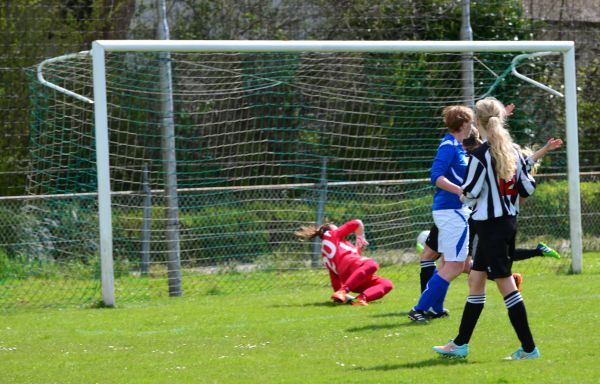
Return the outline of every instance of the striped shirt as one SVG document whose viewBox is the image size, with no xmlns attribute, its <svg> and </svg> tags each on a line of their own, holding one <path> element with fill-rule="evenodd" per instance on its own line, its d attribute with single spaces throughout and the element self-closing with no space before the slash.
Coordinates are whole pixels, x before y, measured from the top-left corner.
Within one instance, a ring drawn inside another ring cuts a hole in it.
<svg viewBox="0 0 600 384">
<path fill-rule="evenodd" d="M 471 205 L 475 202 L 476 206 L 471 219 L 480 221 L 507 216 L 517 216 L 519 209 L 519 197 L 529 197 L 535 190 L 535 181 L 529 173 L 527 163 L 516 149 L 514 154 L 517 158 L 517 171 L 510 181 L 500 180 L 496 172 L 489 145 L 486 141 L 472 153 L 467 170 L 465 181 L 462 186 L 465 197 L 465 201 Z"/>
</svg>

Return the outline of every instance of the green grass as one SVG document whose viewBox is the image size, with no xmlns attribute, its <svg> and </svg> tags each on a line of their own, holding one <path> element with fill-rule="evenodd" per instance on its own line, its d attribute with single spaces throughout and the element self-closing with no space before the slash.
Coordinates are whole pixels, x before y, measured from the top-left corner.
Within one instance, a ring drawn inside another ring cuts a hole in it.
<svg viewBox="0 0 600 384">
<path fill-rule="evenodd" d="M 60 264 L 47 265 L 40 269 L 33 268 L 22 274 L 10 272 L 22 267 L 19 263 L 0 265 L 0 311 L 15 311 L 47 307 L 57 308 L 93 306 L 101 301 L 102 297 L 100 278 L 93 278 L 86 272 L 78 273 L 77 269 L 85 269 L 84 265 L 75 263 L 66 265 Z M 182 270 L 182 288 L 186 297 L 209 295 L 226 295 L 243 291 L 247 293 L 272 292 L 276 290 L 287 290 L 299 287 L 315 289 L 322 289 L 328 286 L 327 273 L 323 266 L 316 269 L 293 269 L 279 268 L 275 270 L 261 270 L 253 272 L 241 272 L 225 267 L 216 274 L 190 268 Z M 116 300 L 119 305 L 127 305 L 132 303 L 151 302 L 161 298 L 168 298 L 168 277 L 166 267 L 152 269 L 151 276 L 141 277 L 135 273 L 122 273 L 115 276 L 115 292 Z M 571 260 L 566 256 L 559 260 L 537 257 L 518 263 L 518 270 L 528 275 L 553 274 L 563 274 L 568 272 Z M 381 274 L 396 282 L 402 282 L 416 277 L 419 272 L 419 265 L 416 258 L 407 263 L 391 262 L 390 254 L 381 254 L 377 255 L 388 262 L 379 262 L 382 267 Z"/>
<path fill-rule="evenodd" d="M 334 306 L 328 299 L 330 292 L 327 288 L 294 288 L 270 291 L 160 300 L 142 304 L 127 303 L 115 309 L 43 309 L 11 312 L 0 315 L 0 383 L 371 383 L 408 383 L 441 380 L 451 383 L 597 383 L 600 337 L 597 328 L 600 318 L 600 253 L 585 255 L 585 273 L 580 275 L 526 272 L 523 291 L 534 336 L 543 356 L 538 361 L 506 362 L 501 359 L 518 348 L 518 342 L 510 325 L 502 299 L 493 285 L 489 286 L 486 306 L 471 342 L 471 354 L 467 360 L 440 359 L 431 350 L 431 345 L 444 343 L 456 334 L 467 290 L 465 277 L 461 277 L 451 287 L 446 305 L 453 316 L 424 325 L 414 325 L 406 317 L 406 311 L 416 302 L 418 295 L 418 277 L 395 280 L 396 288 L 386 298 L 367 307 Z"/>
</svg>

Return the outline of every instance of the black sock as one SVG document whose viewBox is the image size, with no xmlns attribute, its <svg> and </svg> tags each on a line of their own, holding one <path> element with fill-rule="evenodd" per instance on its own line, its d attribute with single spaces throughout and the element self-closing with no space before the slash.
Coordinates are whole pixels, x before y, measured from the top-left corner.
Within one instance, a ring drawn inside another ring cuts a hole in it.
<svg viewBox="0 0 600 384">
<path fill-rule="evenodd" d="M 463 313 L 459 329 L 459 334 L 454 340 L 455 345 L 461 345 L 466 344 L 469 342 L 485 303 L 486 295 L 482 294 L 483 295 L 469 295 L 466 302 Z"/>
<path fill-rule="evenodd" d="M 431 278 L 433 275 L 436 268 L 435 262 L 433 260 L 430 260 L 426 261 L 421 261 L 420 264 L 421 267 L 420 274 L 421 294 L 425 289 L 426 287 L 428 282 Z"/>
<path fill-rule="evenodd" d="M 523 350 L 528 353 L 534 350 L 535 346 L 528 322 L 526 310 L 523 299 L 518 291 L 514 291 L 504 298 L 505 304 L 508 310 L 508 314 L 512 325 L 521 343 Z"/>
<path fill-rule="evenodd" d="M 531 250 L 527 249 L 515 249 L 514 252 L 513 257 L 513 261 L 529 259 L 530 258 L 538 256 L 542 256 L 543 254 L 541 250 L 536 248 Z"/>
</svg>

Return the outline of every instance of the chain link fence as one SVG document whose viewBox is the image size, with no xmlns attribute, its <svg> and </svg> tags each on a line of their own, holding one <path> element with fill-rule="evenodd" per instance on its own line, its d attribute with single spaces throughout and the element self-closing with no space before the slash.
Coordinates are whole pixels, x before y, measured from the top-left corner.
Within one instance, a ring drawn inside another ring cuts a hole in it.
<svg viewBox="0 0 600 384">
<path fill-rule="evenodd" d="M 299 242 L 293 234 L 300 223 L 313 221 L 316 214 L 319 188 L 237 191 L 219 195 L 218 199 L 223 205 L 219 212 L 204 209 L 215 199 L 214 193 L 181 194 L 180 237 L 182 290 L 185 296 L 308 286 L 328 286 L 327 272 L 320 266 L 316 268 L 312 245 Z M 0 200 L 3 220 L 0 224 L 1 301 L 6 307 L 35 305 L 97 305 L 101 299 L 97 204 L 94 196 L 42 199 L 38 197 Z M 327 211 L 341 222 L 355 217 L 355 213 L 361 211 L 370 245 L 364 254 L 377 260 L 382 267 L 381 274 L 396 281 L 405 282 L 418 275 L 418 255 L 414 248 L 418 233 L 431 227 L 431 194 L 427 193 L 398 205 L 398 189 L 405 190 L 405 186 L 370 186 L 332 188 L 328 194 Z M 115 195 L 113 199 L 113 222 L 115 287 L 118 303 L 135 302 L 168 296 L 167 246 L 163 221 L 152 221 L 149 236 L 144 238 L 144 195 Z M 569 223 L 565 175 L 539 179 L 538 194 L 522 209 L 518 245 L 522 248 L 534 248 L 540 240 L 558 250 L 563 257 L 559 260 L 537 257 L 515 265 L 515 270 L 532 274 L 564 272 L 569 270 Z M 597 209 L 600 196 L 596 175 L 590 175 L 582 185 L 584 242 L 586 250 L 600 250 L 600 213 Z M 153 216 L 165 208 L 159 198 L 153 200 Z M 357 195 L 379 196 L 366 202 L 355 200 Z M 423 191 L 430 192 L 426 181 L 422 181 Z M 251 202 L 246 207 L 240 201 Z M 386 194 L 392 198 L 381 200 Z"/>
</svg>

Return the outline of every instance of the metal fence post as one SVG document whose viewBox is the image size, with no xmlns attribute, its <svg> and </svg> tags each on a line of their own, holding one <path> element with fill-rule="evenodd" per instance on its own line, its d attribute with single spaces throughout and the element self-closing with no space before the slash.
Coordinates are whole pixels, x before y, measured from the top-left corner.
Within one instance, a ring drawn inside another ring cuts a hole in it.
<svg viewBox="0 0 600 384">
<path fill-rule="evenodd" d="M 181 279 L 180 246 L 178 211 L 176 160 L 173 93 L 171 63 L 171 56 L 169 52 L 160 52 L 160 77 L 162 120 L 162 137 L 163 143 L 162 147 L 165 177 L 165 196 L 167 200 L 167 214 L 166 235 L 168 250 L 168 287 L 170 296 L 182 296 Z M 169 40 L 169 30 L 167 21 L 165 0 L 158 0 L 158 12 L 159 20 L 158 37 L 162 40 Z"/>
<path fill-rule="evenodd" d="M 149 180 L 149 175 L 148 164 L 145 162 L 143 172 L 143 191 L 144 195 L 143 208 L 143 213 L 141 235 L 141 242 L 142 246 L 141 255 L 141 276 L 148 276 L 150 267 L 150 251 L 151 229 L 151 217 L 152 195 Z"/>
<path fill-rule="evenodd" d="M 463 98 L 466 104 L 472 108 L 474 107 L 474 83 L 473 52 L 466 52 L 461 55 L 462 65 Z M 470 20 L 470 0 L 461 0 L 462 14 L 462 19 L 460 36 L 462 40 L 472 41 L 472 30 Z"/>
<path fill-rule="evenodd" d="M 317 216 L 316 221 L 317 225 L 321 225 L 324 221 L 325 209 L 327 198 L 327 157 L 322 156 L 321 161 L 321 168 L 319 185 L 319 198 L 317 210 Z M 312 256 L 311 265 L 314 269 L 320 265 L 321 253 L 321 239 L 315 238 L 313 245 L 313 252 Z"/>
</svg>

